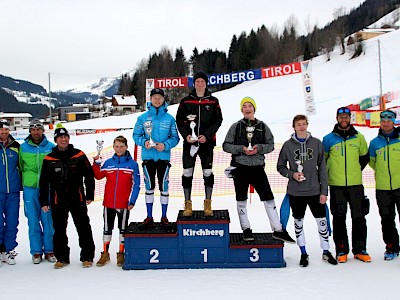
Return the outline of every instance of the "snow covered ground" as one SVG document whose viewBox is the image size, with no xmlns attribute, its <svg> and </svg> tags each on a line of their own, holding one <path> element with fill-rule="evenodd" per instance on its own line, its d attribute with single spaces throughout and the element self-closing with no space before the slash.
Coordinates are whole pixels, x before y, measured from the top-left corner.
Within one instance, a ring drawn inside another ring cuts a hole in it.
<svg viewBox="0 0 400 300">
<path fill-rule="evenodd" d="M 0 269 L 0 279 L 2 283 L 1 299 L 84 299 L 92 297 L 98 299 L 122 298 L 181 299 L 264 298 L 337 299 L 398 299 L 400 288 L 395 282 L 400 273 L 400 260 L 383 261 L 384 246 L 380 228 L 380 222 L 373 189 L 367 189 L 367 194 L 371 201 L 371 211 L 367 218 L 368 226 L 368 249 L 373 261 L 368 264 L 350 258 L 346 264 L 332 266 L 322 261 L 316 224 L 310 213 L 306 215 L 305 230 L 310 262 L 309 268 L 299 268 L 300 251 L 296 245 L 286 245 L 283 252 L 288 267 L 279 269 L 224 269 L 123 271 L 115 265 L 115 253 L 111 263 L 101 268 L 97 267 L 82 269 L 79 259 L 79 248 L 76 234 L 71 219 L 69 232 L 71 252 L 71 264 L 64 269 L 56 270 L 47 261 L 37 265 L 32 264 L 29 249 L 26 219 L 21 208 L 17 253 L 17 264 L 13 266 L 5 265 Z M 365 42 L 366 54 L 354 60 L 349 60 L 350 54 L 341 55 L 337 52 L 333 53 L 330 62 L 326 62 L 326 57 L 313 58 L 312 69 L 317 115 L 310 117 L 309 129 L 314 136 L 321 138 L 332 130 L 335 120 L 336 108 L 358 102 L 365 98 L 379 94 L 377 38 Z M 291 121 L 294 115 L 305 112 L 301 79 L 298 75 L 247 82 L 228 90 L 214 93 L 220 100 L 225 119 L 217 137 L 218 144 L 221 144 L 230 125 L 242 117 L 239 108 L 240 100 L 245 96 L 252 96 L 257 103 L 256 117 L 265 121 L 270 127 L 277 143 L 283 143 L 292 132 Z M 400 73 L 398 46 L 400 42 L 400 30 L 380 37 L 381 43 L 383 92 L 399 89 Z M 85 128 L 121 128 L 134 127 L 138 114 L 70 123 L 65 125 L 68 129 Z M 95 139 L 105 139 L 105 146 L 110 146 L 114 137 L 119 134 L 127 136 L 132 146 L 131 131 L 71 137 L 71 143 L 88 153 L 95 151 Z M 249 208 L 250 221 L 254 232 L 269 232 L 270 228 L 264 209 L 255 195 Z M 95 259 L 98 259 L 102 246 L 102 207 L 99 201 L 88 206 L 97 249 Z M 230 232 L 241 232 L 237 217 L 234 196 L 214 197 L 213 209 L 229 209 L 231 219 Z M 131 215 L 130 221 L 140 221 L 145 218 L 144 196 L 141 195 Z M 182 199 L 170 199 L 168 218 L 173 221 L 182 205 Z M 369 141 L 377 135 L 377 129 L 358 128 Z M 117 252 L 117 236 L 115 232 L 111 247 L 111 253 Z M 157 201 L 154 207 L 156 219 L 160 218 L 160 208 Z M 289 219 L 288 229 L 294 238 L 293 219 Z M 201 198 L 195 198 L 194 209 L 201 209 Z M 170 106 L 170 113 L 175 116 L 177 106 Z M 284 195 L 276 194 L 278 207 Z M 400 105 L 397 99 L 388 106 Z"/>
</svg>

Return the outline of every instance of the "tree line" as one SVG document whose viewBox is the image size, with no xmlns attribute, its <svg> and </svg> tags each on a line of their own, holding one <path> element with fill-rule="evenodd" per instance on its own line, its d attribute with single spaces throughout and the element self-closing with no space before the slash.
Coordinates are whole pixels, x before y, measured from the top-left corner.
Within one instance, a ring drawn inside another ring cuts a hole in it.
<svg viewBox="0 0 400 300">
<path fill-rule="evenodd" d="M 335 45 L 340 45 L 343 55 L 346 51 L 345 37 L 375 22 L 385 15 L 394 10 L 400 4 L 400 0 L 367 0 L 358 7 L 348 12 L 342 6 L 333 12 L 334 20 L 321 29 L 309 22 L 305 22 L 307 35 L 299 35 L 299 23 L 295 16 L 291 15 L 284 24 L 282 30 L 275 28 L 267 28 L 264 24 L 256 30 L 251 30 L 249 34 L 245 32 L 232 37 L 228 53 L 218 50 L 206 49 L 200 52 L 195 47 L 190 57 L 186 57 L 181 46 L 173 53 L 166 47 L 162 47 L 158 53 L 154 53 L 139 63 L 134 73 L 122 75 L 118 91 L 118 94 L 135 95 L 141 108 L 145 109 L 145 78 L 185 77 L 198 70 L 202 70 L 209 74 L 218 73 L 226 73 L 244 70 L 254 69 L 298 61 L 307 60 L 325 53 L 328 61 Z M 187 88 L 166 90 L 166 100 L 171 104 L 176 103 L 189 92 Z M 219 90 L 232 87 L 232 85 L 213 86 L 211 90 Z"/>
</svg>

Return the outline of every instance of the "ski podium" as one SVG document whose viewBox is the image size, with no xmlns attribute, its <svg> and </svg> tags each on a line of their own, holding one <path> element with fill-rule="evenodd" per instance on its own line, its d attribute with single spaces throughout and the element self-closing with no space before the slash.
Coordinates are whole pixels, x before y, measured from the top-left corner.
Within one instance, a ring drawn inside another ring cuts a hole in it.
<svg viewBox="0 0 400 300">
<path fill-rule="evenodd" d="M 271 233 L 254 233 L 255 241 L 246 243 L 242 239 L 242 233 L 229 233 L 229 227 L 230 219 L 228 210 L 214 210 L 214 216 L 205 218 L 203 211 L 193 211 L 192 217 L 183 217 L 182 209 L 178 214 L 177 221 L 167 226 L 156 223 L 150 227 L 144 227 L 141 223 L 131 222 L 125 235 L 125 261 L 123 266 L 124 270 L 156 269 L 216 268 L 276 268 L 285 267 L 286 263 L 283 257 L 283 242 L 273 239 Z"/>
</svg>

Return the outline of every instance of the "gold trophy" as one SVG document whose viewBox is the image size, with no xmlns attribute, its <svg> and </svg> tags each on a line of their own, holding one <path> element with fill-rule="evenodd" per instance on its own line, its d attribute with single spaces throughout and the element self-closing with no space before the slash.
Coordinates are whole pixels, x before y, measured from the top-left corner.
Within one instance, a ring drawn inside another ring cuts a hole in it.
<svg viewBox="0 0 400 300">
<path fill-rule="evenodd" d="M 300 173 L 302 173 L 304 168 L 300 160 L 296 160 L 296 164 L 298 165 L 297 170 Z M 303 176 L 305 175 L 301 175 L 300 177 L 300 181 L 303 181 L 307 179 Z"/>
<path fill-rule="evenodd" d="M 194 121 L 196 117 L 196 115 L 188 115 L 187 117 L 190 122 L 191 120 L 190 125 L 190 127 L 192 130 L 191 138 L 189 138 L 193 141 L 197 141 L 198 139 L 197 135 L 195 134 L 195 130 L 194 130 L 196 126 L 196 123 Z"/>
<path fill-rule="evenodd" d="M 246 129 L 247 133 L 247 137 L 249 144 L 247 148 L 250 152 L 251 151 L 254 149 L 252 145 L 251 144 L 252 137 L 254 136 L 254 132 L 255 128 L 254 126 L 247 126 Z"/>
<path fill-rule="evenodd" d="M 143 124 L 144 127 L 146 132 L 149 136 L 149 147 L 155 147 L 156 145 L 156 144 L 152 139 L 152 121 L 145 121 Z"/>
</svg>

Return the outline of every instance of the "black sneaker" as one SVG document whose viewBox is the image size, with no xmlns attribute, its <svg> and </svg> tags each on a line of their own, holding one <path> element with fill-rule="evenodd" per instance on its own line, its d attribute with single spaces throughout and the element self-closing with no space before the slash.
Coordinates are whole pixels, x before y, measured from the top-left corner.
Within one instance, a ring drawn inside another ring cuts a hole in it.
<svg viewBox="0 0 400 300">
<path fill-rule="evenodd" d="M 283 231 L 274 231 L 272 235 L 273 238 L 279 240 L 283 241 L 287 243 L 294 244 L 297 242 L 291 238 L 286 230 L 281 230 Z"/>
<path fill-rule="evenodd" d="M 301 254 L 301 257 L 299 265 L 302 267 L 307 267 L 309 263 L 309 258 L 308 254 Z"/>
<path fill-rule="evenodd" d="M 254 241 L 254 236 L 253 238 L 252 230 L 249 228 L 248 228 L 244 230 L 243 233 L 243 240 L 247 242 L 252 241 Z"/>
<path fill-rule="evenodd" d="M 335 265 L 339 264 L 338 263 L 337 261 L 332 255 L 329 251 L 327 251 L 322 254 L 322 259 L 330 264 Z"/>
</svg>

